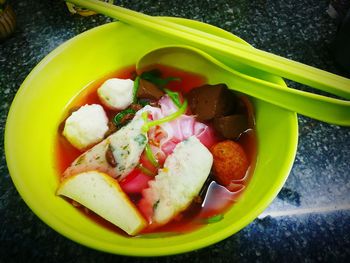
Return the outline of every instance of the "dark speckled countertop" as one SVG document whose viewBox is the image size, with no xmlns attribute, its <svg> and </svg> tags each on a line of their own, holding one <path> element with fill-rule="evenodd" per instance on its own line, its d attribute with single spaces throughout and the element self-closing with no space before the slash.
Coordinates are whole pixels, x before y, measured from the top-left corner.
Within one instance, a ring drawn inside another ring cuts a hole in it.
<svg viewBox="0 0 350 263">
<path fill-rule="evenodd" d="M 190 262 L 287 262 L 350 262 L 350 128 L 338 127 L 299 116 L 299 142 L 297 156 L 287 182 L 277 197 L 261 216 L 238 233 L 212 246 L 189 253 L 161 258 L 133 258 L 102 253 L 82 246 L 67 239 L 51 229 L 33 214 L 18 194 L 10 178 L 6 164 L 2 138 L 0 142 L 1 159 L 0 166 L 0 262 Z M 337 24 L 326 12 L 329 2 L 325 0 L 202 0 L 176 0 L 172 1 L 150 0 L 142 1 L 120 0 L 120 5 L 149 14 L 184 17 L 199 20 L 221 27 L 241 37 L 256 47 L 339 74 L 331 55 L 331 43 L 337 31 Z M 70 15 L 62 1 L 51 1 L 47 0 L 35 1 L 10 1 L 17 15 L 18 24 L 15 34 L 9 39 L 0 45 L 0 136 L 3 137 L 7 113 L 15 94 L 25 77 L 42 58 L 63 42 L 88 29 L 111 21 L 111 19 L 100 16 L 83 17 Z"/>
</svg>

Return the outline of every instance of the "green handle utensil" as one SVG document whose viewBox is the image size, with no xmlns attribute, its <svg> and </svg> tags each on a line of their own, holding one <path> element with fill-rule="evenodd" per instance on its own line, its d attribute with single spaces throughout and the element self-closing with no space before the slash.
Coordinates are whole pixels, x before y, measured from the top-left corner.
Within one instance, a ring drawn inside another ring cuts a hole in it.
<svg viewBox="0 0 350 263">
<path fill-rule="evenodd" d="M 263 51 L 208 33 L 164 20 L 160 18 L 150 16 L 117 6 L 94 0 L 65 0 L 74 4 L 117 19 L 124 22 L 152 32 L 172 37 L 180 42 L 191 46 L 212 54 L 235 60 L 250 66 L 309 86 L 320 90 L 334 94 L 350 100 L 350 80 L 340 76 L 297 62 Z M 274 87 L 274 93 L 279 96 L 274 99 L 270 98 L 270 102 L 280 106 L 286 108 L 286 104 L 292 103 L 294 105 L 287 108 L 311 117 L 332 123 L 342 125 L 350 125 L 350 115 L 349 102 L 341 100 L 333 99 L 323 96 L 291 89 L 281 89 L 286 92 L 277 91 L 278 88 L 274 85 L 266 85 L 266 81 L 255 79 L 251 87 L 256 86 L 249 94 L 246 87 L 241 91 L 254 97 L 263 96 L 264 93 L 271 93 Z M 328 107 L 332 104 L 334 108 L 325 108 L 317 114 L 318 109 L 325 107 L 325 103 Z M 235 71 L 235 74 L 239 74 L 246 80 L 251 78 Z M 270 87 L 270 91 L 263 91 L 261 86 Z M 309 108 L 310 112 L 300 111 L 300 107 L 304 108 Z M 289 93 L 289 97 L 283 98 L 282 94 Z M 320 114 L 324 114 L 329 117 L 321 116 L 316 116 Z M 277 104 L 277 98 L 281 102 Z M 300 101 L 291 101 L 291 99 Z"/>
<path fill-rule="evenodd" d="M 144 55 L 138 62 L 136 67 L 139 74 L 145 69 L 151 69 L 159 64 L 175 67 L 186 71 L 203 75 L 204 71 L 209 84 L 225 83 L 230 89 L 244 93 L 286 109 L 291 110 L 312 118 L 326 122 L 339 125 L 350 125 L 350 102 L 293 89 L 249 76 L 241 73 L 225 65 L 201 50 L 188 46 L 168 46 L 153 50 Z"/>
</svg>

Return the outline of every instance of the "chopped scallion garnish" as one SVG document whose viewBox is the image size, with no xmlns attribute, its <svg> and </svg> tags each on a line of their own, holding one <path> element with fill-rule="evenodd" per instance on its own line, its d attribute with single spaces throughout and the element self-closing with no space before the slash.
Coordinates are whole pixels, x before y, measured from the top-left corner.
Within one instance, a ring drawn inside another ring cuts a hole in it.
<svg viewBox="0 0 350 263">
<path fill-rule="evenodd" d="M 164 90 L 170 98 L 174 103 L 176 106 L 180 108 L 181 107 L 180 96 L 178 92 L 172 91 L 168 89 L 164 88 Z"/>
<path fill-rule="evenodd" d="M 155 175 L 153 172 L 146 168 L 141 165 L 138 165 L 137 167 L 142 173 L 151 177 L 154 177 Z"/>
<path fill-rule="evenodd" d="M 174 232 L 158 232 L 156 233 L 149 233 L 137 235 L 136 238 L 159 238 L 175 236 L 179 235 L 182 233 Z"/>
<path fill-rule="evenodd" d="M 217 215 L 207 218 L 203 218 L 199 219 L 199 222 L 203 224 L 208 224 L 215 223 L 221 221 L 224 217 L 224 215 L 222 214 L 217 214 Z"/>
<path fill-rule="evenodd" d="M 145 123 L 142 127 L 143 132 L 148 132 L 148 131 L 151 127 L 159 125 L 166 122 L 169 122 L 177 118 L 183 114 L 186 111 L 187 107 L 187 100 L 184 101 L 184 102 L 178 110 L 178 111 L 175 112 L 161 119 L 156 120 L 148 122 Z"/>
<path fill-rule="evenodd" d="M 147 157 L 152 164 L 153 166 L 158 167 L 159 167 L 159 164 L 152 151 L 149 143 L 147 143 L 145 148 L 145 152 Z"/>
<path fill-rule="evenodd" d="M 140 78 L 148 81 L 156 85 L 167 93 L 176 106 L 180 107 L 181 105 L 179 94 L 178 92 L 170 91 L 170 90 L 165 88 L 165 87 L 169 82 L 174 81 L 181 81 L 181 79 L 176 77 L 173 77 L 161 78 L 161 73 L 160 71 L 155 69 L 150 71 L 144 72 L 140 75 Z"/>
<path fill-rule="evenodd" d="M 133 103 L 137 103 L 137 93 L 139 88 L 140 82 L 140 78 L 138 75 L 135 79 L 133 87 Z"/>
<path fill-rule="evenodd" d="M 116 126 L 120 126 L 122 124 L 121 122 L 124 117 L 128 114 L 134 114 L 137 112 L 134 110 L 129 108 L 127 109 L 126 109 L 122 111 L 115 115 L 114 119 L 113 120 L 116 125 Z"/>
<path fill-rule="evenodd" d="M 144 72 L 139 77 L 150 82 L 154 84 L 163 88 L 164 87 L 170 82 L 173 81 L 179 81 L 182 79 L 175 77 L 173 77 L 161 78 L 161 73 L 160 71 L 155 69 L 150 71 Z"/>
</svg>

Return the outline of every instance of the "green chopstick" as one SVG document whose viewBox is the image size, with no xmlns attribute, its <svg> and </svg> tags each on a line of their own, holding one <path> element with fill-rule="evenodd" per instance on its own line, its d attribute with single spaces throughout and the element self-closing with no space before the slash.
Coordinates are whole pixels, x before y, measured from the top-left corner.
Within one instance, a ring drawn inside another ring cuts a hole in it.
<svg viewBox="0 0 350 263">
<path fill-rule="evenodd" d="M 95 0 L 66 0 L 66 1 L 108 16 L 138 27 L 181 40 L 186 44 L 193 46 L 208 52 L 218 54 L 227 58 L 236 60 L 253 67 L 309 86 L 324 91 L 334 94 L 350 100 L 350 79 L 310 66 L 257 49 L 214 35 L 195 29 L 174 23 L 160 18 L 154 17 L 124 8 Z"/>
</svg>

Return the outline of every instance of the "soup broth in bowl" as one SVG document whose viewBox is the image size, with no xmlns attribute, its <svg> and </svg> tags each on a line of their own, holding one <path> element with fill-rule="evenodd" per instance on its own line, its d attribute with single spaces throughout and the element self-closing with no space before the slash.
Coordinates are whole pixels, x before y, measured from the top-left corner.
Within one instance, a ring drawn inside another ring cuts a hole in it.
<svg viewBox="0 0 350 263">
<path fill-rule="evenodd" d="M 152 69 L 137 76 L 133 67 L 128 67 L 92 83 L 70 104 L 67 116 L 58 129 L 57 159 L 61 183 L 65 189 L 67 182 L 85 172 L 96 171 L 103 173 L 127 195 L 126 200 L 122 200 L 123 205 L 128 205 L 130 200 L 138 215 L 147 221 L 131 235 L 142 235 L 146 233 L 159 233 L 163 236 L 180 234 L 196 229 L 206 224 L 218 222 L 224 218 L 224 214 L 243 192 L 253 172 L 256 158 L 256 146 L 253 107 L 248 98 L 231 92 L 224 84 L 207 85 L 205 77 L 156 64 Z M 129 147 L 130 142 L 125 141 L 124 146 L 110 140 L 130 127 L 142 114 L 147 119 L 141 129 L 157 121 L 143 133 L 149 141 L 139 149 L 131 149 L 124 154 L 126 159 L 136 153 L 136 161 L 127 172 L 118 174 L 118 165 L 123 166 L 125 162 L 118 154 L 118 148 L 111 152 L 111 147 Z M 79 137 L 91 132 L 91 126 L 106 126 L 103 136 L 96 142 L 87 143 L 82 149 L 75 145 L 75 132 L 66 132 L 71 118 L 82 114 L 85 107 L 102 106 L 104 113 L 99 117 L 106 120 L 101 124 L 89 115 L 77 121 L 75 130 L 80 129 Z M 100 202 L 101 192 L 89 188 L 89 194 L 95 196 L 95 203 L 88 203 L 92 211 L 78 202 L 87 200 L 74 194 L 85 184 L 83 179 L 75 188 L 64 192 L 64 196 L 73 197 L 73 205 L 79 208 L 95 221 L 102 222 L 111 229 L 118 227 L 123 219 L 112 219 L 106 213 L 97 208 L 100 218 L 96 214 L 94 208 Z M 200 153 L 193 151 L 193 156 L 186 156 L 187 151 L 182 152 L 176 149 L 185 146 L 192 136 L 199 140 L 190 147 L 199 146 L 199 151 L 207 151 L 201 160 Z M 156 213 L 163 214 L 170 209 L 167 219 L 160 222 L 156 221 Z M 122 96 L 126 97 L 133 94 L 127 104 L 117 100 Z M 110 209 L 120 211 L 110 197 Z M 184 192 L 184 182 L 188 182 L 186 188 L 193 191 Z M 123 86 L 126 81 L 131 84 L 125 90 Z M 170 119 L 169 116 L 182 110 L 183 111 Z M 202 177 L 200 181 L 193 180 L 193 176 Z M 160 189 L 155 189 L 154 184 L 159 184 Z M 163 176 L 167 169 L 170 175 Z M 106 145 L 110 144 L 102 149 L 99 145 Z M 174 158 L 181 161 L 170 162 Z M 150 193 L 159 197 L 149 197 Z M 200 167 L 194 166 L 197 161 Z M 109 222 L 114 222 L 114 228 Z M 187 105 L 182 109 L 185 101 Z M 165 207 L 160 208 L 163 202 Z M 120 215 L 128 220 L 127 216 Z M 63 191 L 60 186 L 59 193 Z"/>
<path fill-rule="evenodd" d="M 30 74 L 22 85 L 11 107 L 6 127 L 5 142 L 7 161 L 11 176 L 20 194 L 33 211 L 45 222 L 58 232 L 79 243 L 103 251 L 119 254 L 139 256 L 150 256 L 176 254 L 204 247 L 219 241 L 235 233 L 251 222 L 264 210 L 277 194 L 287 177 L 294 159 L 297 141 L 296 114 L 248 97 L 254 111 L 250 111 L 244 97 L 240 99 L 248 112 L 254 112 L 255 123 L 252 133 L 244 133 L 248 138 L 241 137 L 234 141 L 241 145 L 253 170 L 247 173 L 247 181 L 240 184 L 245 186 L 240 196 L 222 210 L 198 217 L 207 193 L 213 182 L 218 186 L 226 186 L 212 175 L 208 175 L 199 191 L 198 196 L 203 192 L 201 205 L 192 210 L 190 206 L 176 215 L 183 218 L 174 218 L 167 223 L 156 228 L 150 228 L 147 213 L 138 210 L 139 199 L 133 199 L 133 193 L 125 193 L 131 203 L 130 207 L 137 209 L 136 215 L 141 215 L 145 226 L 140 231 L 130 235 L 96 216 L 90 210 L 87 214 L 84 207 L 79 204 L 72 205 L 71 200 L 56 194 L 65 177 L 64 173 L 74 161 L 86 150 L 91 149 L 107 138 L 104 132 L 101 142 L 95 142 L 84 149 L 77 149 L 61 135 L 64 121 L 76 107 L 94 104 L 100 104 L 107 116 L 107 125 L 120 111 L 109 110 L 102 103 L 95 92 L 108 78 L 130 79 L 135 80 L 133 64 L 147 51 L 164 45 L 177 44 L 176 40 L 161 38 L 120 23 L 111 23 L 86 32 L 63 44 L 46 57 Z M 237 37 L 210 26 L 191 21 L 175 19 L 178 23 L 182 23 L 238 41 Z M 235 62 L 225 61 L 225 63 L 243 72 L 274 82 L 283 83 L 281 79 L 241 66 Z M 200 77 L 201 83 L 184 82 L 194 87 L 205 85 L 206 72 Z M 184 90 L 180 92 L 187 101 L 190 109 L 191 97 L 186 95 L 191 91 Z M 213 121 L 198 121 L 208 126 L 213 125 Z M 100 170 L 97 177 L 90 174 L 90 178 L 101 178 Z M 194 145 L 203 144 L 197 137 Z M 171 69 L 168 76 L 177 77 Z M 133 209 L 125 210 L 129 213 L 135 215 Z M 211 147 L 205 147 L 212 156 Z M 154 121 L 149 115 L 146 122 Z M 166 77 L 166 70 L 160 68 L 162 72 Z M 26 126 L 26 132 L 18 128 Z M 157 200 L 150 205 L 156 206 Z M 118 182 L 122 190 L 122 181 Z M 180 108 L 183 101 L 180 97 Z M 179 84 L 174 80 L 173 85 Z M 190 116 L 195 114 L 186 112 Z M 226 141 L 222 139 L 217 142 Z"/>
</svg>

